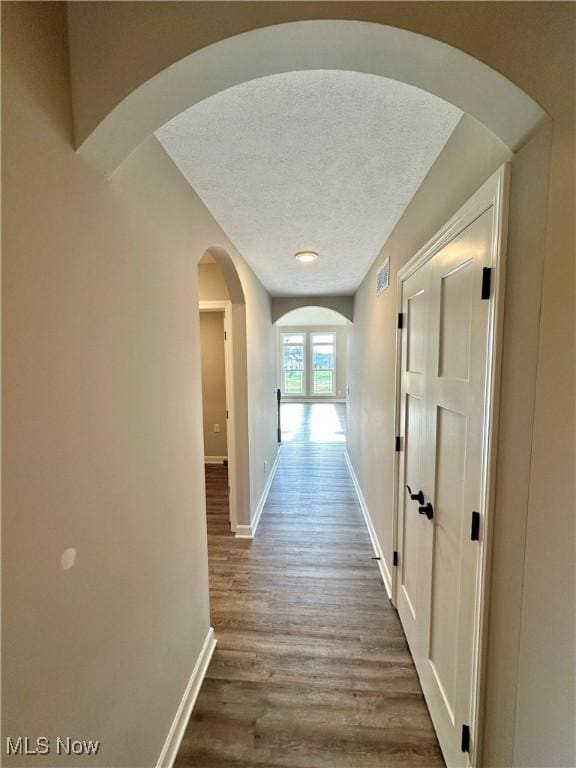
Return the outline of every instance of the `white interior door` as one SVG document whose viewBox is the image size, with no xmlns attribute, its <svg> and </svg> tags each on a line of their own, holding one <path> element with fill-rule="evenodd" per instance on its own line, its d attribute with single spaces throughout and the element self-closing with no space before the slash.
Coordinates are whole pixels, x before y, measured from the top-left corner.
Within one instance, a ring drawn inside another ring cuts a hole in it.
<svg viewBox="0 0 576 768">
<path fill-rule="evenodd" d="M 479 529 L 484 526 L 488 507 L 488 461 L 494 397 L 493 366 L 496 359 L 494 351 L 495 298 L 486 279 L 492 275 L 503 230 L 501 197 L 504 172 L 486 183 L 472 199 L 400 277 L 403 324 L 400 358 L 399 424 L 404 446 L 399 458 L 397 536 L 399 556 L 395 600 L 448 768 L 459 768 L 475 764 L 477 753 L 479 650 L 486 553 Z"/>
<path fill-rule="evenodd" d="M 481 298 L 483 267 L 490 264 L 494 213 L 489 209 L 432 258 L 431 307 L 428 341 L 428 369 L 426 407 L 427 434 L 424 443 L 423 480 L 425 496 L 432 506 L 433 518 L 427 522 L 422 553 L 422 569 L 426 576 L 422 582 L 421 635 L 423 646 L 416 661 L 421 682 L 448 766 L 467 766 L 468 756 L 461 747 L 463 725 L 470 725 L 471 717 L 475 609 L 479 550 L 477 542 L 471 540 L 472 513 L 480 509 L 485 414 L 489 303 Z"/>
</svg>

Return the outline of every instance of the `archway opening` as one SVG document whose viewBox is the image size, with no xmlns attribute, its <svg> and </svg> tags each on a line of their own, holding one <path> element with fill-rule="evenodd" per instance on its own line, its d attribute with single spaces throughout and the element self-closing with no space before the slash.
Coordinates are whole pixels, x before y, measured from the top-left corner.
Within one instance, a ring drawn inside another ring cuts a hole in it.
<svg viewBox="0 0 576 768">
<path fill-rule="evenodd" d="M 346 437 L 349 345 L 351 321 L 341 313 L 324 306 L 304 305 L 285 313 L 275 321 L 277 386 L 280 396 L 280 425 L 282 442 L 291 442 L 301 430 L 304 420 L 309 421 L 312 440 L 345 442 Z"/>
<path fill-rule="evenodd" d="M 248 457 L 247 373 L 246 362 L 246 321 L 244 291 L 236 268 L 229 254 L 221 247 L 213 246 L 204 253 L 198 263 L 198 297 L 199 301 L 203 428 L 207 510 L 211 527 L 233 535 L 249 513 L 248 478 L 249 474 Z"/>
<path fill-rule="evenodd" d="M 343 20 L 307 20 L 274 25 L 239 34 L 195 50 L 177 61 L 159 65 L 156 73 L 144 81 L 136 82 L 108 111 L 102 106 L 99 118 L 94 116 L 92 103 L 77 94 L 76 123 L 85 127 L 77 138 L 80 152 L 96 165 L 111 174 L 137 145 L 174 117 L 203 99 L 241 83 L 275 74 L 312 69 L 351 71 L 379 75 L 416 86 L 449 102 L 482 123 L 513 151 L 521 147 L 545 120 L 546 114 L 530 97 L 510 81 L 480 61 L 458 49 L 437 40 L 399 28 L 371 22 Z"/>
</svg>

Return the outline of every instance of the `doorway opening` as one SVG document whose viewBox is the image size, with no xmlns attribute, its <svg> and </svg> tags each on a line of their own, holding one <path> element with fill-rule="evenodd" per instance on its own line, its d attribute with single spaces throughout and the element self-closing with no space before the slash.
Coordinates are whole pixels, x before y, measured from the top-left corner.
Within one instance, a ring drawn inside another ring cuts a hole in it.
<svg viewBox="0 0 576 768">
<path fill-rule="evenodd" d="M 304 306 L 285 313 L 276 322 L 276 355 L 277 385 L 283 403 L 345 403 L 348 389 L 348 355 L 350 331 L 352 322 L 334 309 L 316 306 Z"/>
<path fill-rule="evenodd" d="M 231 323 L 231 302 L 227 300 L 199 302 L 200 318 L 200 336 L 202 383 L 204 456 L 206 483 L 207 512 L 212 512 L 210 503 L 215 492 L 218 498 L 218 514 L 227 519 L 229 528 L 234 531 L 237 522 L 234 451 L 234 431 L 233 427 L 234 405 Z"/>
<path fill-rule="evenodd" d="M 198 265 L 198 281 L 203 420 L 204 458 L 208 514 L 216 513 L 221 518 L 220 523 L 232 535 L 238 533 L 238 527 L 249 512 L 248 484 L 246 480 L 249 469 L 246 384 L 247 379 L 245 340 L 246 335 L 244 294 L 236 268 L 230 256 L 222 249 L 214 247 L 205 252 Z"/>
</svg>

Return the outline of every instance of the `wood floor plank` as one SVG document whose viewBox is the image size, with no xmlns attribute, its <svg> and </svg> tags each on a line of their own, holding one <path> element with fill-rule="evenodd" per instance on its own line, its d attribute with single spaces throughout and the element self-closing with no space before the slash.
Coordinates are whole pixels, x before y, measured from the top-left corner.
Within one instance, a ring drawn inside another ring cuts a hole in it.
<svg viewBox="0 0 576 768">
<path fill-rule="evenodd" d="M 399 620 L 388 600 L 378 570 L 344 456 L 345 406 L 324 403 L 309 405 L 283 405 L 283 432 L 287 438 L 282 448 L 279 467 L 254 541 L 238 540 L 230 532 L 227 503 L 227 471 L 223 465 L 206 465 L 206 475 L 211 612 L 218 644 L 179 751 L 174 768 L 436 768 L 444 764 Z"/>
</svg>

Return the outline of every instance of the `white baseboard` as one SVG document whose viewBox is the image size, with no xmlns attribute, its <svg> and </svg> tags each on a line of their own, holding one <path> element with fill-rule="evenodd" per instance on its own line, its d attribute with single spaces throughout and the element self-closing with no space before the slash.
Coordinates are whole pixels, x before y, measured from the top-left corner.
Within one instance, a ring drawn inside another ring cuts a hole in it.
<svg viewBox="0 0 576 768">
<path fill-rule="evenodd" d="M 205 456 L 204 459 L 204 463 L 207 464 L 222 464 L 228 460 L 228 456 Z"/>
<path fill-rule="evenodd" d="M 368 508 L 352 463 L 346 449 L 345 456 L 347 464 L 356 492 L 372 544 L 375 556 L 379 558 L 377 561 L 386 590 L 389 598 L 392 599 L 392 578 L 384 557 Z"/>
<path fill-rule="evenodd" d="M 277 452 L 276 457 L 272 466 L 266 483 L 255 511 L 254 517 L 250 525 L 236 525 L 236 538 L 245 538 L 250 539 L 254 538 L 272 483 L 277 469 L 280 457 L 281 445 Z"/>
<path fill-rule="evenodd" d="M 250 525 L 238 524 L 236 527 L 235 536 L 236 538 L 247 539 L 253 539 L 252 526 Z"/>
<path fill-rule="evenodd" d="M 172 768 L 187 725 L 203 681 L 216 645 L 216 640 L 214 634 L 214 629 L 210 627 L 191 675 L 188 682 L 156 764 L 156 768 Z"/>
</svg>

